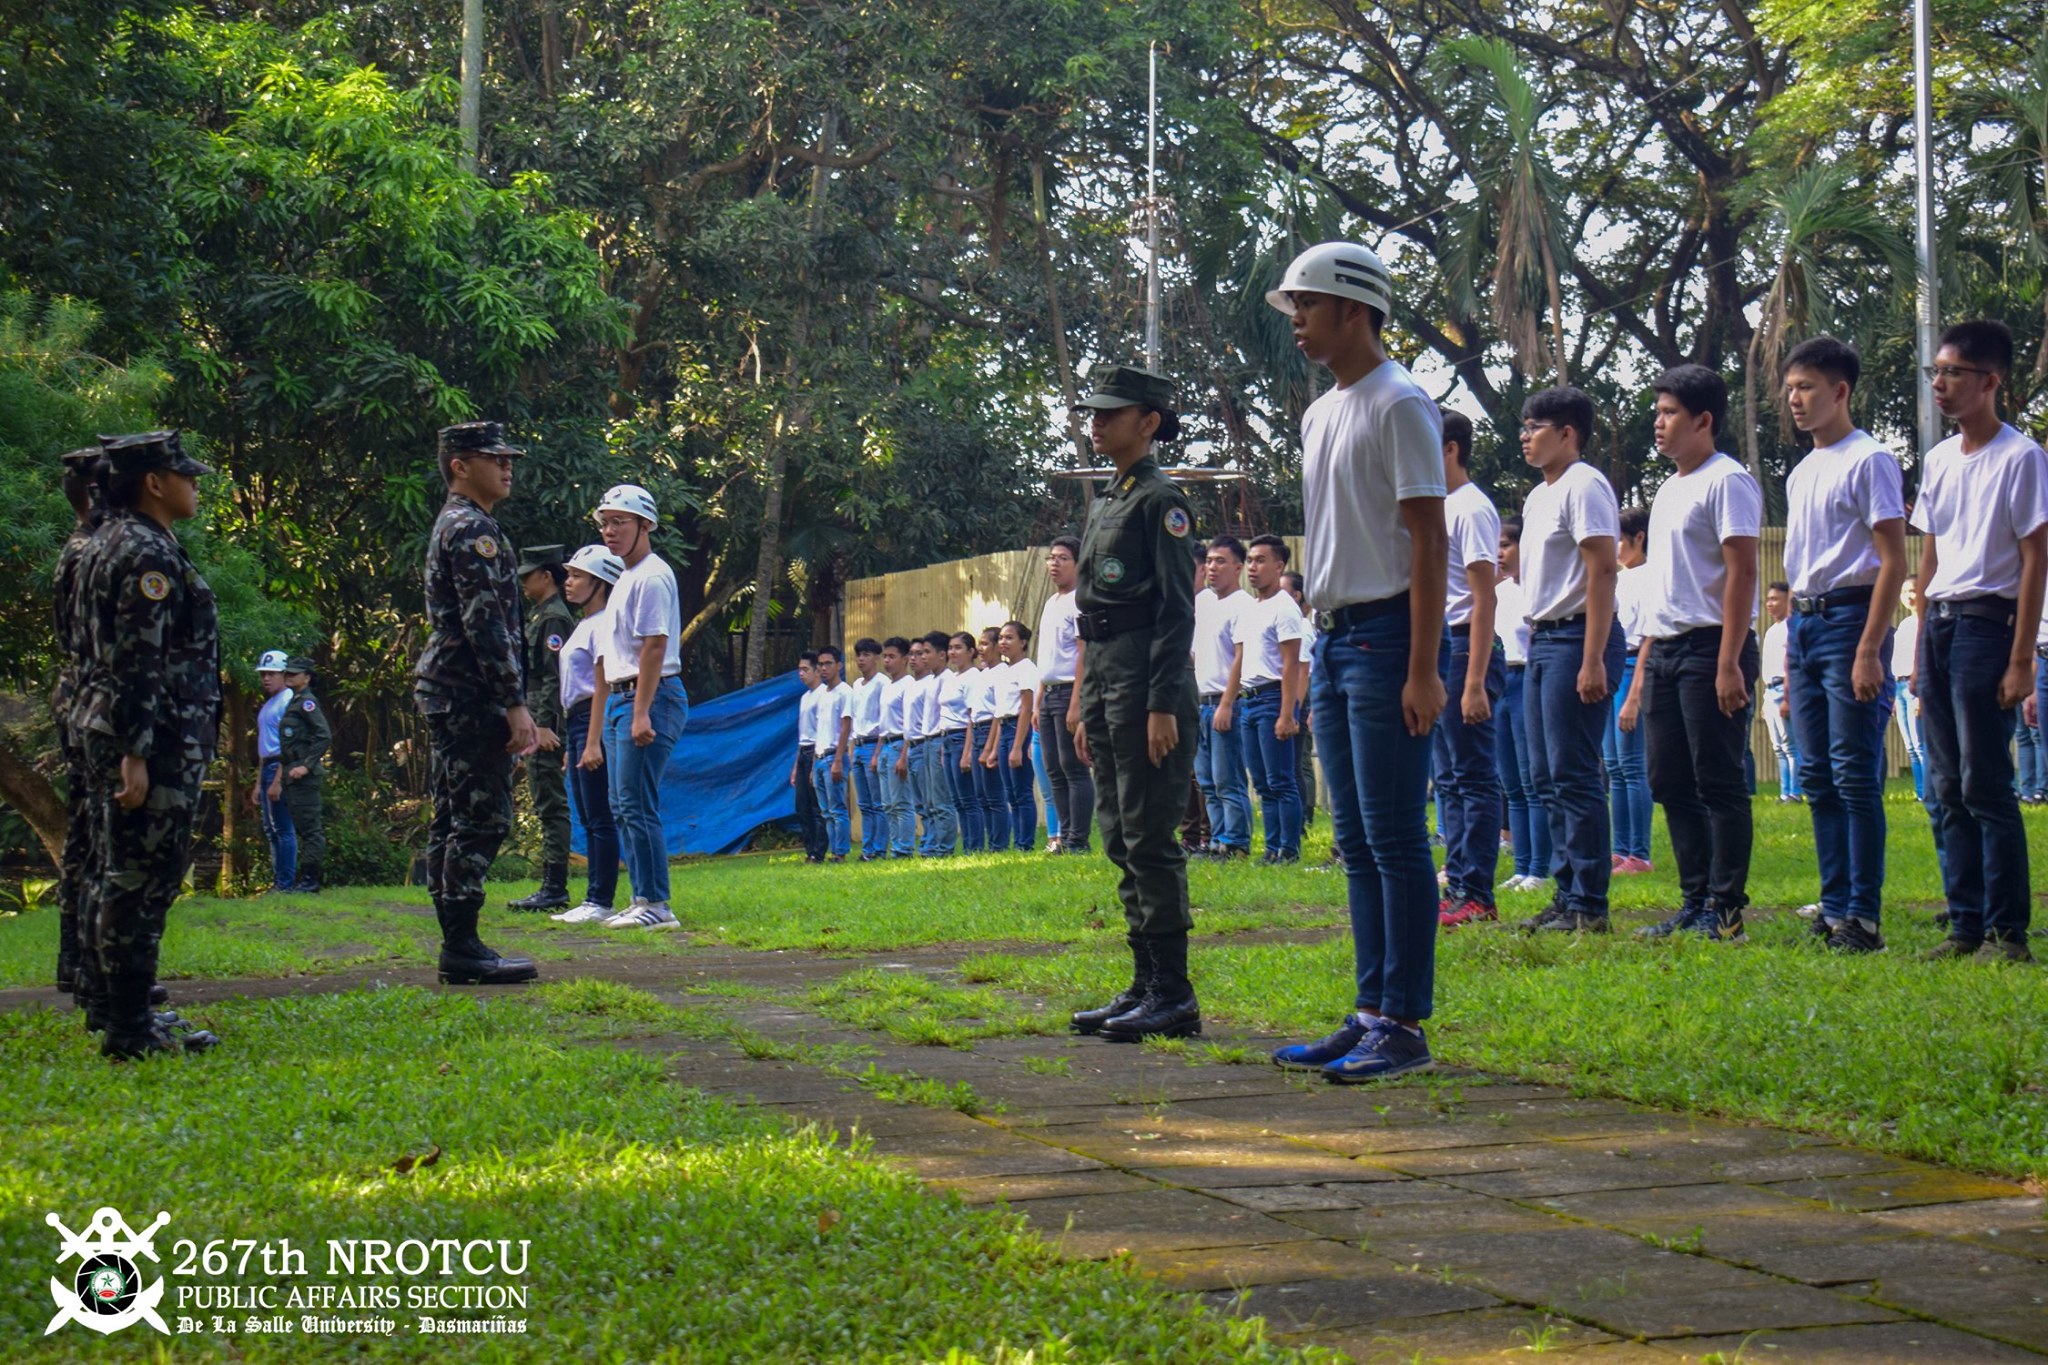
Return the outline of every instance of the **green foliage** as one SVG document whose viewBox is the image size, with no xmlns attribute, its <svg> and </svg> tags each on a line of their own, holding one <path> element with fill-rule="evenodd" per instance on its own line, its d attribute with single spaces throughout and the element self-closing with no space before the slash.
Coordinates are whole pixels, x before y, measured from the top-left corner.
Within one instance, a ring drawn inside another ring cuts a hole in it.
<svg viewBox="0 0 2048 1365">
<path fill-rule="evenodd" d="M 330 768 L 323 780 L 328 857 L 323 869 L 323 884 L 377 886 L 403 883 L 407 878 L 415 855 L 423 849 L 430 810 L 416 798 L 394 801 L 388 787 L 365 777 L 360 771 Z"/>
</svg>

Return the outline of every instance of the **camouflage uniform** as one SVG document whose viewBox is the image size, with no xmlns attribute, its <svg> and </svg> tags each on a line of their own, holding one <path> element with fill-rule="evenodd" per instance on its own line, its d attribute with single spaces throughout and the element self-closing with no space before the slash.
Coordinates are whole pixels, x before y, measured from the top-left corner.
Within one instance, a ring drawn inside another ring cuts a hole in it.
<svg viewBox="0 0 2048 1365">
<path fill-rule="evenodd" d="M 168 909 L 183 888 L 202 780 L 216 748 L 221 702 L 216 607 L 212 591 L 170 531 L 139 511 L 120 507 L 111 512 L 78 562 L 74 610 L 86 647 L 71 718 L 83 750 L 94 839 L 94 866 L 81 907 L 81 947 L 95 954 L 104 993 L 105 1053 L 124 1057 L 172 1046 L 148 1011 Z M 211 470 L 181 453 L 175 433 L 150 433 L 106 442 L 113 473 L 159 471 L 196 477 Z M 145 801 L 131 812 L 117 801 L 124 756 L 145 760 L 150 784 Z M 186 1048 L 209 1045 L 210 1034 L 183 1038 Z"/>
<path fill-rule="evenodd" d="M 415 699 L 429 730 L 432 815 L 426 854 L 428 883 L 443 929 L 442 973 L 451 980 L 451 962 L 499 962 L 475 937 L 486 875 L 512 825 L 513 756 L 506 751 L 510 733 L 506 711 L 524 704 L 525 690 L 520 645 L 520 612 L 514 552 L 497 522 L 475 501 L 452 491 L 430 533 L 425 568 L 425 604 L 432 632 L 415 670 Z M 504 444 L 500 424 L 476 421 L 443 430 L 443 450 L 480 456 L 520 452 Z M 484 979 L 530 979 L 533 965 L 522 959 L 502 959 L 506 963 L 523 963 L 524 976 Z"/>
<path fill-rule="evenodd" d="M 292 821 L 298 848 L 297 890 L 310 891 L 319 889 L 327 847 L 324 831 L 324 759 L 332 743 L 332 729 L 309 684 L 296 690 L 279 723 L 279 774 L 283 789 L 283 800 Z M 312 660 L 296 657 L 288 661 L 289 672 L 312 674 Z M 294 779 L 290 772 L 301 765 L 306 768 L 306 776 Z"/>
<path fill-rule="evenodd" d="M 102 500 L 96 492 L 86 521 L 66 536 L 53 573 L 52 607 L 60 662 L 56 687 L 51 698 L 51 712 L 66 771 L 66 832 L 59 870 L 58 897 L 60 928 L 56 976 L 57 990 L 74 994 L 81 1003 L 99 997 L 96 956 L 80 952 L 79 912 L 92 861 L 89 779 L 83 751 L 70 719 L 86 645 L 76 609 L 78 567 L 94 533 L 106 518 Z M 97 446 L 67 453 L 63 461 L 75 475 L 86 476 L 103 455 Z"/>
<path fill-rule="evenodd" d="M 537 910 L 568 906 L 567 877 L 570 852 L 571 826 L 567 794 L 564 750 L 559 746 L 553 750 L 539 749 L 526 759 L 525 765 L 534 814 L 542 828 L 542 887 L 531 897 L 511 903 L 511 908 Z M 565 598 L 557 591 L 534 608 L 524 627 L 525 701 L 536 725 L 561 735 L 567 726 L 560 700 L 559 653 L 575 628 L 576 620 Z M 518 577 L 561 565 L 564 546 L 534 546 L 518 563 Z"/>
</svg>

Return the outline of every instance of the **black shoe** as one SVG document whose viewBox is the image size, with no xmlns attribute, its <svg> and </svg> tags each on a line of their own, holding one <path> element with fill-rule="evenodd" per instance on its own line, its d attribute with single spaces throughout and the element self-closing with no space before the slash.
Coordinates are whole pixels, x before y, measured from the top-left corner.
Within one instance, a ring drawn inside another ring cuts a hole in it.
<svg viewBox="0 0 2048 1365">
<path fill-rule="evenodd" d="M 481 942 L 476 934 L 480 905 L 461 906 L 437 906 L 443 932 L 443 943 L 438 962 L 439 980 L 445 984 L 503 985 L 534 980 L 538 974 L 536 965 L 529 958 L 501 956 Z"/>
<path fill-rule="evenodd" d="M 207 1031 L 191 1029 L 175 1030 L 153 1019 L 146 1027 L 133 1030 L 109 1030 L 102 1041 L 101 1054 L 109 1059 L 124 1061 L 142 1060 L 158 1055 L 178 1055 L 203 1052 L 217 1045 L 219 1037 Z"/>
<path fill-rule="evenodd" d="M 148 1003 L 153 1006 L 160 1006 L 168 1003 L 170 998 L 167 988 L 159 983 L 153 983 L 149 988 L 147 996 Z"/>
<path fill-rule="evenodd" d="M 1612 930 L 1609 916 L 1576 911 L 1554 901 L 1543 912 L 1520 923 L 1516 929 L 1523 933 L 1608 933 Z"/>
<path fill-rule="evenodd" d="M 1816 913 L 1808 923 L 1808 933 L 1826 943 L 1831 943 L 1837 928 L 1837 922 L 1828 920 L 1823 914 Z"/>
<path fill-rule="evenodd" d="M 1880 932 L 1874 927 L 1865 927 L 1862 921 L 1852 918 L 1841 921 L 1832 927 L 1832 932 L 1827 935 L 1826 944 L 1832 950 L 1846 954 L 1864 954 L 1882 951 L 1885 945 Z"/>
<path fill-rule="evenodd" d="M 1972 958 L 1983 944 L 1983 940 L 1956 937 L 1952 935 L 1923 954 L 1923 960 L 1931 962 Z"/>
<path fill-rule="evenodd" d="M 1981 961 L 2000 961 L 2014 963 L 2030 963 L 2035 960 L 2024 938 L 2011 939 L 1987 937 L 1973 955 L 1973 959 Z"/>
<path fill-rule="evenodd" d="M 539 912 L 567 908 L 571 904 L 567 890 L 568 869 L 566 863 L 556 864 L 544 864 L 540 885 L 536 891 L 527 897 L 507 903 L 507 909 L 522 912 Z"/>
<path fill-rule="evenodd" d="M 1150 979 L 1143 999 L 1133 1008 L 1104 1022 L 1100 1035 L 1110 1042 L 1137 1043 L 1148 1037 L 1184 1038 L 1201 1035 L 1200 1008 L 1186 972 L 1188 937 L 1185 932 L 1151 935 L 1144 949 L 1151 964 Z"/>
<path fill-rule="evenodd" d="M 1133 972 L 1131 984 L 1106 1005 L 1097 1008 L 1078 1011 L 1070 1015 L 1070 1031 L 1082 1035 L 1096 1035 L 1106 1023 L 1137 1008 L 1143 1001 L 1150 978 L 1150 959 L 1147 950 L 1148 941 L 1146 936 L 1133 933 L 1127 936 L 1133 959 Z"/>
<path fill-rule="evenodd" d="M 1683 930 L 1698 911 L 1698 907 L 1688 908 L 1682 907 L 1665 919 L 1636 931 L 1634 937 L 1639 940 L 1660 940 L 1672 937 Z"/>
</svg>

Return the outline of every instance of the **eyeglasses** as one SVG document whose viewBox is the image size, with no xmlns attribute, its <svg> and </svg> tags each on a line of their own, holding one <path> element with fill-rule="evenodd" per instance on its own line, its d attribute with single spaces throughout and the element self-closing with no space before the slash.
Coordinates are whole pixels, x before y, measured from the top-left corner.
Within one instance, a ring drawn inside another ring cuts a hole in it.
<svg viewBox="0 0 2048 1365">
<path fill-rule="evenodd" d="M 1543 430 L 1556 428 L 1558 424 L 1550 421 L 1524 421 L 1520 427 L 1520 435 L 1526 438 L 1530 437 Z"/>
<path fill-rule="evenodd" d="M 1932 365 L 1921 367 L 1923 373 L 1929 380 L 1940 379 L 1955 380 L 1967 374 L 1988 375 L 1995 372 L 1984 368 L 1954 365 Z"/>
<path fill-rule="evenodd" d="M 634 529 L 638 522 L 638 518 L 628 515 L 624 516 L 599 517 L 597 521 L 600 530 L 615 530 L 624 531 Z"/>
</svg>

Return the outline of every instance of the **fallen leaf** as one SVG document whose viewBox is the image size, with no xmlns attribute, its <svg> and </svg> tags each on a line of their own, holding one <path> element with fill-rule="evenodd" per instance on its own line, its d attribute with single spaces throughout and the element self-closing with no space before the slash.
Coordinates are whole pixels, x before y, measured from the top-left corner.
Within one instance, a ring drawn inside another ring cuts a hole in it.
<svg viewBox="0 0 2048 1365">
<path fill-rule="evenodd" d="M 393 1163 L 392 1168 L 396 1173 L 407 1174 L 415 1169 L 431 1166 L 437 1163 L 444 1150 L 436 1143 L 425 1154 L 417 1156 L 410 1154 L 403 1156 Z"/>
<path fill-rule="evenodd" d="M 842 1213 L 835 1208 L 827 1208 L 820 1213 L 818 1219 L 818 1230 L 821 1236 L 828 1233 L 842 1220 Z"/>
</svg>

